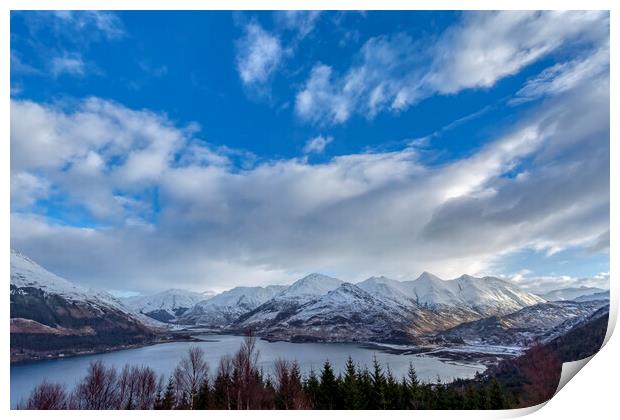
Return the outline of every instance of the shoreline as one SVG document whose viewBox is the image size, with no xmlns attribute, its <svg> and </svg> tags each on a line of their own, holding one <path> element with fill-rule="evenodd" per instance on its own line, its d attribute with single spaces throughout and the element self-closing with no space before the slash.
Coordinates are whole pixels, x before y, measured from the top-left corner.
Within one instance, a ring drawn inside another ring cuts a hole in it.
<svg viewBox="0 0 620 420">
<path fill-rule="evenodd" d="M 11 348 L 10 361 L 11 366 L 51 360 L 65 359 L 75 357 L 90 355 L 103 354 L 152 346 L 160 344 L 179 342 L 203 342 L 208 340 L 201 339 L 188 334 L 183 335 L 176 332 L 173 335 L 165 337 L 160 337 L 154 340 L 141 343 L 125 344 L 121 344 L 113 346 L 97 347 L 85 350 L 63 350 L 39 352 L 19 353 L 13 353 Z"/>
<path fill-rule="evenodd" d="M 514 358 L 521 354 L 523 349 L 512 349 L 499 352 L 495 346 L 472 348 L 465 346 L 457 346 L 451 347 L 432 345 L 415 345 L 371 342 L 343 342 L 341 343 L 353 344 L 365 349 L 376 350 L 383 353 L 407 356 L 432 357 L 450 363 L 478 363 L 488 368 L 504 360 Z M 154 340 L 142 343 L 126 344 L 74 351 L 34 352 L 27 354 L 11 354 L 10 364 L 11 366 L 90 355 L 103 354 L 152 346 L 160 344 L 183 342 L 205 342 L 214 341 L 197 336 L 222 335 L 230 335 L 243 336 L 237 332 L 228 330 L 218 331 L 211 329 L 196 329 L 188 328 L 160 336 Z M 288 341 L 268 336 L 256 338 L 269 342 L 283 341 L 292 343 L 303 344 L 303 342 Z M 336 343 L 324 341 L 312 341 L 316 343 Z"/>
</svg>

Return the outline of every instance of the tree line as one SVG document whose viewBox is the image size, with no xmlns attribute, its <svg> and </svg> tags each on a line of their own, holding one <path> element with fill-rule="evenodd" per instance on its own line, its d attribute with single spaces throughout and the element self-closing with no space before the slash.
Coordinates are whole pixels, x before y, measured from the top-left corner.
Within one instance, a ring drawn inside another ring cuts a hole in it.
<svg viewBox="0 0 620 420">
<path fill-rule="evenodd" d="M 438 377 L 434 383 L 426 383 L 419 380 L 414 366 L 410 363 L 408 375 L 398 380 L 388 367 L 383 367 L 375 358 L 371 368 L 361 368 L 349 357 L 342 374 L 336 374 L 330 362 L 326 361 L 318 372 L 312 371 L 304 378 L 297 362 L 280 359 L 275 361 L 272 375 L 266 375 L 258 366 L 259 355 L 255 337 L 247 337 L 234 355 L 221 358 L 214 375 L 210 375 L 203 350 L 192 346 L 169 378 L 160 377 L 148 366 L 126 366 L 119 371 L 98 361 L 91 363 L 86 376 L 70 392 L 62 384 L 43 382 L 36 387 L 28 398 L 18 404 L 17 409 L 139 409 L 146 410 L 199 409 L 237 410 L 242 409 L 339 409 L 355 410 L 362 409 L 504 409 L 516 406 L 517 400 L 495 380 L 458 381 L 444 385 Z"/>
</svg>

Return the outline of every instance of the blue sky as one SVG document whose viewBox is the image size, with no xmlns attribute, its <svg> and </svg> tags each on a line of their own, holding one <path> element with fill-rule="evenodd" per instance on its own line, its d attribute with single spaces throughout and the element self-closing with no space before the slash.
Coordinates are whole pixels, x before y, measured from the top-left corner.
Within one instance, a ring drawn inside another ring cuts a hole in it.
<svg viewBox="0 0 620 420">
<path fill-rule="evenodd" d="M 106 288 L 141 291 L 175 285 L 199 290 L 289 282 L 308 271 L 323 271 L 353 282 L 378 273 L 406 280 L 427 269 L 449 279 L 462 273 L 503 275 L 531 288 L 548 288 L 558 284 L 606 284 L 609 268 L 609 15 L 601 12 L 540 13 L 445 12 L 12 12 L 11 17 L 11 120 L 12 245 L 67 278 Z"/>
</svg>

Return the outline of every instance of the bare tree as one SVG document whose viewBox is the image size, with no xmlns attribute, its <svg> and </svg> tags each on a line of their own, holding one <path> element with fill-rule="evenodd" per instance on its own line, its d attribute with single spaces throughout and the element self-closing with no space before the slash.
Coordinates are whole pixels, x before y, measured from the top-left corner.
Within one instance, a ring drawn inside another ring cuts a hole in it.
<svg viewBox="0 0 620 420">
<path fill-rule="evenodd" d="M 16 407 L 16 409 L 38 410 L 60 410 L 68 408 L 68 396 L 64 386 L 60 384 L 44 381 L 34 389 L 28 399 L 25 403 L 19 403 Z"/>
<path fill-rule="evenodd" d="M 118 380 L 118 409 L 139 409 L 143 410 L 153 408 L 155 401 L 157 389 L 157 382 L 155 373 L 151 368 L 147 367 L 125 366 L 122 371 Z"/>
<path fill-rule="evenodd" d="M 174 379 L 178 394 L 177 396 L 179 400 L 188 399 L 188 405 L 193 406 L 201 386 L 207 377 L 208 373 L 208 365 L 204 358 L 204 351 L 196 346 L 191 346 L 187 354 L 179 363 L 174 372 Z"/>
<path fill-rule="evenodd" d="M 136 368 L 125 365 L 120 374 L 118 381 L 118 409 L 130 409 L 134 408 L 135 381 L 134 376 Z"/>
<path fill-rule="evenodd" d="M 236 398 L 235 398 L 237 409 L 257 409 L 261 407 L 264 396 L 262 378 L 260 373 L 257 368 L 258 364 L 259 352 L 256 345 L 256 337 L 251 335 L 247 335 L 244 340 L 240 348 L 232 359 L 233 369 L 234 387 L 236 391 Z"/>
<path fill-rule="evenodd" d="M 75 393 L 76 402 L 79 409 L 85 409 L 100 410 L 105 409 L 114 409 L 118 407 L 117 371 L 112 367 L 108 368 L 101 361 L 97 361 L 90 364 L 87 375 L 78 386 Z"/>
<path fill-rule="evenodd" d="M 157 388 L 157 381 L 155 372 L 150 367 L 143 367 L 138 370 L 137 381 L 136 408 L 142 410 L 150 409 L 154 406 Z"/>
</svg>

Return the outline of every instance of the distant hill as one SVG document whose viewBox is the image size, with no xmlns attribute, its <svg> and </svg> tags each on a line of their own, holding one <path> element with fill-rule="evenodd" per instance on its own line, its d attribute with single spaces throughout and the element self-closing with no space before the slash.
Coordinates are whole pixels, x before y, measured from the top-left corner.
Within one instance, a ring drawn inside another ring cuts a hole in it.
<svg viewBox="0 0 620 420">
<path fill-rule="evenodd" d="M 549 301 L 555 301 L 578 300 L 585 296 L 604 293 L 609 291 L 604 289 L 593 287 L 587 287 L 583 286 L 579 287 L 565 288 L 554 290 L 541 295 L 544 298 Z"/>
<path fill-rule="evenodd" d="M 119 299 L 123 302 L 123 304 L 135 312 L 143 314 L 162 322 L 170 322 L 174 321 L 189 309 L 194 307 L 199 302 L 204 301 L 209 299 L 216 294 L 212 292 L 206 292 L 200 293 L 179 289 L 170 289 L 164 291 L 152 294 L 133 296 Z"/>
</svg>

